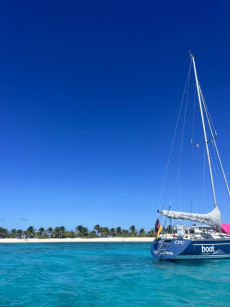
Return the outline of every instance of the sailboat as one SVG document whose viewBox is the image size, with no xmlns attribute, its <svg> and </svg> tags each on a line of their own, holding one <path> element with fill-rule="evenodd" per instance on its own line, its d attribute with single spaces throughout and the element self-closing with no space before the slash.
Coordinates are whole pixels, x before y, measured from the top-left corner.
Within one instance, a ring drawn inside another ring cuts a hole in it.
<svg viewBox="0 0 230 307">
<path fill-rule="evenodd" d="M 230 224 L 221 224 L 221 214 L 217 202 L 210 156 L 209 143 L 210 142 L 207 138 L 206 126 L 207 122 L 212 136 L 212 141 L 214 145 L 229 195 L 230 197 L 230 191 L 224 171 L 215 139 L 215 136 L 211 126 L 206 104 L 201 89 L 198 79 L 194 55 L 190 53 L 191 61 L 193 65 L 197 93 L 201 118 L 208 164 L 214 204 L 214 207 L 212 211 L 206 214 L 182 212 L 167 210 L 158 210 L 159 213 L 171 219 L 179 219 L 198 222 L 202 225 L 189 227 L 180 223 L 176 223 L 172 229 L 172 233 L 159 235 L 153 242 L 151 248 L 151 253 L 154 258 L 163 260 L 178 259 L 201 259 L 224 258 L 230 258 Z"/>
</svg>

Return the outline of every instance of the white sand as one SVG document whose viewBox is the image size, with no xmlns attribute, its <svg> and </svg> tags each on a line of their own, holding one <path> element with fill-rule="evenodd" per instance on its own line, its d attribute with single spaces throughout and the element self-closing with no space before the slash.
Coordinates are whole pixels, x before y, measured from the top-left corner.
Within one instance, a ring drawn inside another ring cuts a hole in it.
<svg viewBox="0 0 230 307">
<path fill-rule="evenodd" d="M 69 238 L 57 239 L 53 238 L 49 239 L 14 239 L 6 238 L 0 239 L 0 243 L 65 243 L 69 242 L 73 243 L 90 242 L 151 242 L 155 239 L 154 238 L 148 237 L 142 237 L 144 238 L 136 237 L 127 237 L 123 238 L 119 237 L 116 237 L 112 238 L 96 238 L 92 239 L 72 238 L 74 239 Z"/>
</svg>

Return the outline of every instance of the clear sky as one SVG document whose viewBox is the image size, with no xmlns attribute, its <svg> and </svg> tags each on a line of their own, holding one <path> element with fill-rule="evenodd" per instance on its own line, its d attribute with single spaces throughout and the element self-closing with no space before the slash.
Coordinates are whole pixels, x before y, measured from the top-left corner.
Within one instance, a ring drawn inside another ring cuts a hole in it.
<svg viewBox="0 0 230 307">
<path fill-rule="evenodd" d="M 139 227 L 152 228 L 155 221 L 163 178 L 189 64 L 189 50 L 196 54 L 199 79 L 219 135 L 218 143 L 228 179 L 230 179 L 230 105 L 230 5 L 228 1 L 132 1 L 56 1 L 5 1 L 0 4 L 0 191 L 0 223 L 2 227 L 17 228 L 59 226 L 63 225 L 70 229 L 82 224 L 91 228 L 97 223 L 103 226 L 128 227 L 133 224 Z M 225 222 L 230 222 L 230 201 L 222 191 L 218 197 L 218 202 L 223 213 Z M 184 176 L 186 194 L 194 183 L 190 176 Z M 172 198 L 173 209 L 179 209 L 177 199 Z M 213 205 L 211 197 L 205 208 L 209 211 Z M 190 204 L 191 199 L 185 195 L 183 199 L 184 204 Z M 169 175 L 169 182 L 175 182 L 175 177 Z M 191 135 L 183 140 L 189 143 Z M 193 203 L 196 209 L 196 198 Z"/>
</svg>

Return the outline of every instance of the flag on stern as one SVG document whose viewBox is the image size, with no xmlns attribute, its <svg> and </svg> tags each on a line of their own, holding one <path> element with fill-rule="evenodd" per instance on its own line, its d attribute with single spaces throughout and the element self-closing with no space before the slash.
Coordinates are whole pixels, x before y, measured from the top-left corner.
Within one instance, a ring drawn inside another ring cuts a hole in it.
<svg viewBox="0 0 230 307">
<path fill-rule="evenodd" d="M 157 217 L 157 220 L 155 224 L 155 232 L 156 238 L 158 238 L 160 233 L 162 230 L 162 228 L 159 220 Z"/>
</svg>

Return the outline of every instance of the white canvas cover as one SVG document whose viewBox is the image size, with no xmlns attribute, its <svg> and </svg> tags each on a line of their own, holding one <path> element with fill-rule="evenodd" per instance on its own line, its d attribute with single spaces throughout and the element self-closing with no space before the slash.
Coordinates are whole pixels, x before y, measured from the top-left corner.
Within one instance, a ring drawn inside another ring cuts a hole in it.
<svg viewBox="0 0 230 307">
<path fill-rule="evenodd" d="M 207 214 L 190 213 L 184 212 L 171 211 L 163 210 L 158 210 L 158 212 L 163 214 L 168 217 L 176 219 L 181 219 L 194 221 L 205 224 L 211 226 L 216 226 L 221 227 L 221 214 L 217 206 L 216 208 L 215 206 L 214 210 Z"/>
</svg>

